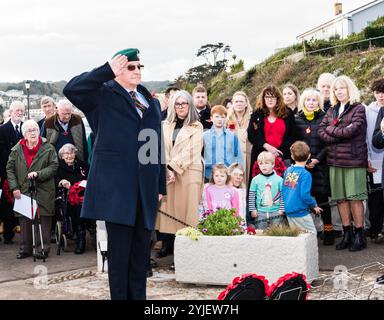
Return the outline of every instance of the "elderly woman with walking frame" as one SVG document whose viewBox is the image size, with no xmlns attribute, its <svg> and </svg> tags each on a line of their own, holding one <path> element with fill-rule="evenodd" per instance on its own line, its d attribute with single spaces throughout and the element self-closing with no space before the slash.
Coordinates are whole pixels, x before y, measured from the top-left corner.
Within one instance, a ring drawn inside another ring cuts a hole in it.
<svg viewBox="0 0 384 320">
<path fill-rule="evenodd" d="M 76 234 L 76 247 L 74 251 L 75 254 L 80 254 L 84 253 L 86 244 L 86 231 L 88 219 L 84 219 L 80 218 L 80 214 L 82 206 L 82 199 L 76 193 L 77 189 L 80 194 L 80 190 L 84 191 L 84 188 L 78 187 L 80 182 L 87 179 L 88 171 L 88 165 L 84 162 L 78 159 L 77 158 L 77 148 L 72 144 L 69 143 L 62 146 L 59 151 L 59 167 L 56 179 L 56 184 L 58 188 L 66 188 L 69 192 L 69 202 L 67 205 L 67 213 L 71 218 L 73 230 Z"/>
<path fill-rule="evenodd" d="M 35 258 L 41 259 L 45 259 L 48 255 L 50 247 L 50 240 L 51 220 L 54 213 L 55 189 L 55 177 L 58 166 L 58 162 L 55 148 L 39 135 L 39 125 L 33 120 L 27 120 L 22 127 L 22 133 L 24 137 L 12 148 L 7 165 L 7 173 L 10 191 L 12 192 L 15 199 L 20 199 L 22 194 L 29 196 L 29 191 L 30 181 L 34 179 L 35 185 L 37 205 L 41 219 L 42 235 L 44 251 L 41 250 L 40 237 L 34 235 L 37 240 L 37 253 Z M 15 258 L 19 259 L 27 258 L 32 255 L 32 220 L 22 215 L 19 219 L 21 228 L 20 241 L 20 251 Z"/>
</svg>

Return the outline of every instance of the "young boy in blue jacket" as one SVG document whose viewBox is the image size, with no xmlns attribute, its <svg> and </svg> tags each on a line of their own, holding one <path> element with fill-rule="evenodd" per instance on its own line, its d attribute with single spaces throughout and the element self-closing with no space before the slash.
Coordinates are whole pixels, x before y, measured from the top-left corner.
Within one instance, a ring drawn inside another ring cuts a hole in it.
<svg viewBox="0 0 384 320">
<path fill-rule="evenodd" d="M 222 163 L 227 167 L 234 163 L 243 163 L 242 153 L 240 147 L 238 137 L 233 133 L 225 128 L 227 114 L 227 110 L 224 106 L 218 105 L 211 108 L 211 120 L 213 124 L 211 129 L 205 131 L 203 136 L 204 142 L 205 177 L 207 182 L 211 176 L 212 169 L 215 164 Z"/>
<path fill-rule="evenodd" d="M 295 227 L 316 234 L 317 232 L 311 215 L 311 211 L 317 214 L 320 214 L 322 210 L 317 204 L 315 199 L 311 195 L 312 176 L 305 168 L 307 162 L 311 155 L 309 146 L 304 141 L 297 141 L 290 147 L 291 157 L 295 162 L 295 164 L 289 167 L 284 174 L 283 179 L 282 193 L 284 202 L 284 208 L 290 227 Z"/>
</svg>

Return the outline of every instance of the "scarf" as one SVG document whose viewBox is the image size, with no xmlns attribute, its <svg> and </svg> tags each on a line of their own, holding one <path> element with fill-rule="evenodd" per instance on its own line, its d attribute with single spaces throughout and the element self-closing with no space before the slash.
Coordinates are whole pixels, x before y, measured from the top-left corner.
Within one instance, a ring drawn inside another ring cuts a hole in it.
<svg viewBox="0 0 384 320">
<path fill-rule="evenodd" d="M 30 149 L 27 146 L 25 138 L 21 139 L 20 143 L 22 146 L 23 151 L 26 161 L 28 169 L 29 169 L 42 143 L 42 138 L 39 136 L 37 145 L 34 147 Z"/>
<path fill-rule="evenodd" d="M 315 113 L 321 108 L 318 108 L 315 110 L 311 112 L 307 111 L 307 110 L 304 106 L 303 111 L 305 117 L 308 121 L 312 121 L 314 119 L 315 115 Z"/>
</svg>

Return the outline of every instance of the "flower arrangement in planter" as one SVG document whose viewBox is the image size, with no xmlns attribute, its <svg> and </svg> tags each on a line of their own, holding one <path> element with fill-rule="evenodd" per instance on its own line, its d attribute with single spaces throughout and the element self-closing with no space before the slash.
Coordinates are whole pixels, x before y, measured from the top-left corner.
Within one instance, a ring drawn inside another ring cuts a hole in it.
<svg viewBox="0 0 384 320">
<path fill-rule="evenodd" d="M 235 209 L 230 209 L 218 208 L 216 212 L 211 210 L 204 212 L 196 228 L 204 235 L 211 236 L 227 236 L 240 235 L 244 234 L 246 228 L 246 224 L 243 218 L 235 214 Z"/>
<path fill-rule="evenodd" d="M 204 284 L 227 285 L 237 274 L 254 273 L 263 275 L 274 282 L 283 274 L 295 272 L 303 274 L 309 279 L 315 279 L 318 275 L 318 248 L 316 235 L 302 232 L 296 229 L 292 230 L 287 226 L 272 226 L 264 230 L 257 230 L 251 227 L 247 228 L 244 220 L 235 214 L 235 209 L 229 210 L 220 208 L 215 211 L 207 211 L 202 215 L 197 228 L 185 228 L 178 231 L 175 241 L 175 274 L 177 282 Z M 244 254 L 244 247 L 252 254 Z"/>
</svg>

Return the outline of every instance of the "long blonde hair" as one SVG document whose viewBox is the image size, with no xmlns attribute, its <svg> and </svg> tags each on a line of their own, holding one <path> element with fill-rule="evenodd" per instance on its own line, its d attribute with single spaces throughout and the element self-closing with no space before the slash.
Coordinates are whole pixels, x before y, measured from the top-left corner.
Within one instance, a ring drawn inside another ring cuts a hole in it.
<svg viewBox="0 0 384 320">
<path fill-rule="evenodd" d="M 353 81 L 347 76 L 344 75 L 337 77 L 333 82 L 331 86 L 331 102 L 334 107 L 339 102 L 334 92 L 335 90 L 336 84 L 340 84 L 346 87 L 348 91 L 349 101 L 351 105 L 357 102 L 360 102 L 360 94 L 359 90 Z"/>
<path fill-rule="evenodd" d="M 241 120 L 240 123 L 240 128 L 245 129 L 248 127 L 249 122 L 252 111 L 253 111 L 248 97 L 245 92 L 241 91 L 238 91 L 233 94 L 232 99 L 232 106 L 228 111 L 227 121 L 227 125 L 234 123 L 236 132 L 237 132 L 238 128 L 236 116 L 234 108 L 234 97 L 238 95 L 242 96 L 245 98 L 246 102 L 246 107 L 244 111 L 244 115 Z"/>
</svg>

